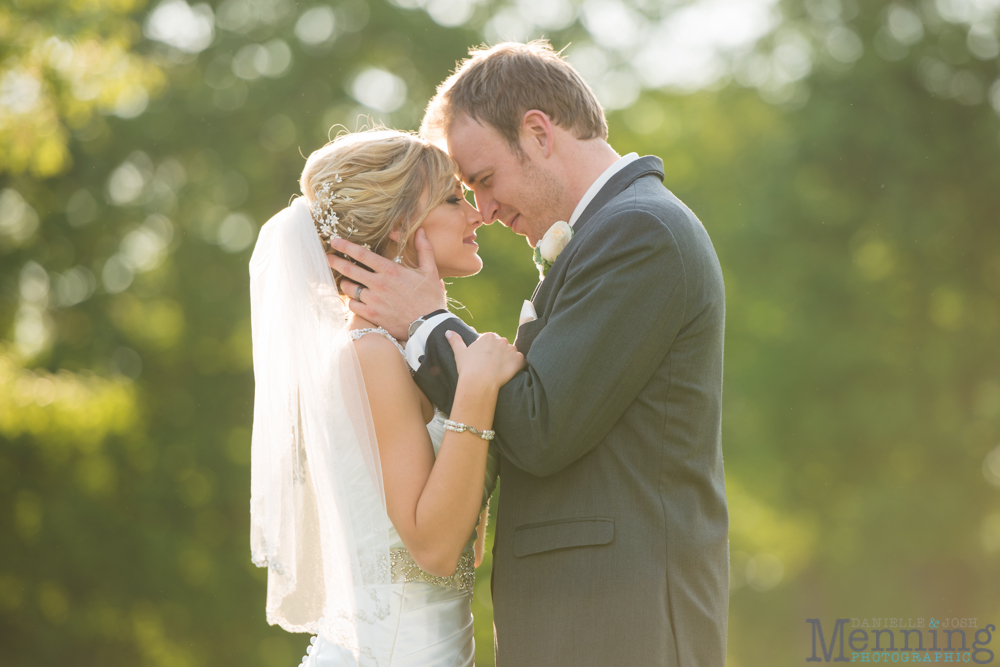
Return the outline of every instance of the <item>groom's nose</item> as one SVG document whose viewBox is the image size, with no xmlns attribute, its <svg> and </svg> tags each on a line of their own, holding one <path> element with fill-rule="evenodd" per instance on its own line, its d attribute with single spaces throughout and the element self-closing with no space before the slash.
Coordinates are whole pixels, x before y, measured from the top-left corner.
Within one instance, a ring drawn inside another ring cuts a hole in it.
<svg viewBox="0 0 1000 667">
<path fill-rule="evenodd" d="M 485 205 L 478 207 L 483 217 L 484 223 L 488 225 L 492 224 L 499 219 L 499 212 L 500 206 L 495 200 L 491 200 L 483 203 Z M 477 205 L 479 202 L 478 197 L 477 199 Z"/>
<path fill-rule="evenodd" d="M 481 185 L 477 184 L 471 188 L 474 200 L 474 205 L 481 214 L 485 225 L 489 225 L 496 221 L 499 207 L 496 202 L 492 197 L 488 197 Z"/>
</svg>

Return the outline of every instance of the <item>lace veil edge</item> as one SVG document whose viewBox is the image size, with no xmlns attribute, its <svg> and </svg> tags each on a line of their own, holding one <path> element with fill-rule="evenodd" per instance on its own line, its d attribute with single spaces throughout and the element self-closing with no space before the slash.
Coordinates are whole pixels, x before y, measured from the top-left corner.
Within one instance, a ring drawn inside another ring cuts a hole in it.
<svg viewBox="0 0 1000 667">
<path fill-rule="evenodd" d="M 292 632 L 319 633 L 352 652 L 362 665 L 383 665 L 373 626 L 388 614 L 390 593 L 388 525 L 377 443 L 360 366 L 347 329 L 347 309 L 339 297 L 307 204 L 299 198 L 262 227 L 250 262 L 251 310 L 255 388 L 251 460 L 251 558 L 256 565 L 268 568 L 266 612 L 268 622 Z"/>
</svg>

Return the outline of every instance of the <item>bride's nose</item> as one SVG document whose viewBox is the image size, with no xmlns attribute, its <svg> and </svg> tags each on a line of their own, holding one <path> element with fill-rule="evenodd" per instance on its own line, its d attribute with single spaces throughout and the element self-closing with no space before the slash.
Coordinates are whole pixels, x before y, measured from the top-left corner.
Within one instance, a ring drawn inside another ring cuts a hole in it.
<svg viewBox="0 0 1000 667">
<path fill-rule="evenodd" d="M 475 227 L 478 227 L 484 224 L 483 216 L 479 210 L 471 204 L 466 201 L 467 209 L 467 221 Z"/>
</svg>

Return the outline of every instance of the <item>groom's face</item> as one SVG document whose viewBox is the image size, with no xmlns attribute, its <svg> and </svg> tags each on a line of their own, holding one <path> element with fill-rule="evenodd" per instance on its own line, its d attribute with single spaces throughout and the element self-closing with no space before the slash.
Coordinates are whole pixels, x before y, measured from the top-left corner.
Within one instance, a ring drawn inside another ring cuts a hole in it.
<svg viewBox="0 0 1000 667">
<path fill-rule="evenodd" d="M 463 115 L 454 121 L 447 137 L 448 151 L 459 165 L 463 181 L 474 191 L 477 206 L 487 224 L 498 219 L 517 234 L 525 236 L 533 248 L 548 229 L 559 217 L 563 189 L 554 174 L 526 140 L 522 145 L 526 149 L 523 155 L 515 154 L 503 137 L 494 129 Z"/>
</svg>

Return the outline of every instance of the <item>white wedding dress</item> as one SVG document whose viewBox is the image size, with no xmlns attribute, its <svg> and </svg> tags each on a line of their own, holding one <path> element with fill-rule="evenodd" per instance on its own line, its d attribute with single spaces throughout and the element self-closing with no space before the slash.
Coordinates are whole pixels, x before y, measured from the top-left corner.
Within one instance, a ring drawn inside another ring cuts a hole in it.
<svg viewBox="0 0 1000 667">
<path fill-rule="evenodd" d="M 389 614 L 374 630 L 388 649 L 389 667 L 473 667 L 475 651 L 473 617 L 471 612 L 472 590 L 474 582 L 474 533 L 467 545 L 454 576 L 449 578 L 436 577 L 420 571 L 407 552 L 395 528 L 391 528 L 389 537 L 393 579 Z M 350 652 L 319 636 L 313 637 L 301 664 L 305 667 L 357 667 L 357 662 Z M 435 417 L 427 426 L 436 456 L 440 448 L 444 434 L 444 415 L 436 411 Z M 390 335 L 380 329 L 363 329 L 350 332 L 354 339 L 368 333 L 379 333 L 396 342 Z M 487 490 L 492 492 L 492 486 L 487 482 Z"/>
</svg>

